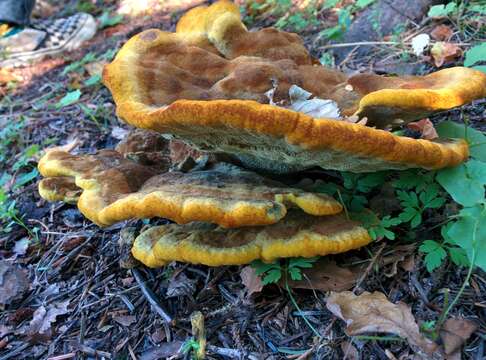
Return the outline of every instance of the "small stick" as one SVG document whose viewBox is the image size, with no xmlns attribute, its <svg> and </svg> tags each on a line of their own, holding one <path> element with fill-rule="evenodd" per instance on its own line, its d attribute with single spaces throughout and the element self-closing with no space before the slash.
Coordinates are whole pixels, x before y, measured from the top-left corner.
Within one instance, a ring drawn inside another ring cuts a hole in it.
<svg viewBox="0 0 486 360">
<path fill-rule="evenodd" d="M 78 350 L 82 352 L 91 356 L 97 356 L 104 357 L 110 359 L 112 358 L 112 355 L 110 353 L 103 351 L 94 349 L 90 347 L 85 345 L 79 344 L 78 346 Z"/>
<path fill-rule="evenodd" d="M 243 354 L 238 350 L 236 349 L 224 348 L 215 346 L 208 344 L 206 349 L 213 353 L 233 359 L 239 359 L 243 358 Z"/>
<path fill-rule="evenodd" d="M 379 256 L 382 252 L 386 245 L 385 241 L 377 251 L 371 260 L 369 264 L 362 275 L 357 282 L 353 290 L 353 292 L 357 289 L 358 289 L 361 284 L 368 275 L 371 270 L 373 266 L 376 262 Z"/>
<path fill-rule="evenodd" d="M 142 278 L 142 276 L 136 267 L 131 269 L 132 274 L 137 282 L 141 289 L 143 294 L 155 310 L 162 318 L 166 322 L 171 324 L 173 320 L 171 316 L 165 311 L 157 300 L 154 293 L 145 285 L 145 281 Z"/>
<path fill-rule="evenodd" d="M 62 360 L 74 358 L 76 355 L 76 353 L 74 352 L 70 352 L 72 353 L 69 353 L 52 357 L 47 358 L 47 360 Z"/>
<path fill-rule="evenodd" d="M 387 45 L 398 45 L 403 44 L 408 45 L 412 44 L 410 42 L 406 42 L 386 41 L 364 41 L 362 42 L 341 43 L 335 44 L 333 44 L 325 45 L 318 48 L 322 50 L 333 48 L 349 47 L 360 46 L 364 46 Z M 469 46 L 472 44 L 468 43 L 451 43 L 452 45 L 463 46 Z"/>
</svg>

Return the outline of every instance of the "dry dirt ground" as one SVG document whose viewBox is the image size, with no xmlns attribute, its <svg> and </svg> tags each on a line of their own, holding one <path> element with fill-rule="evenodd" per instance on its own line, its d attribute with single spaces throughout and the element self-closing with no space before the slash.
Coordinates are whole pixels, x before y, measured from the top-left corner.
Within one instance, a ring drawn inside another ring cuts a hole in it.
<svg viewBox="0 0 486 360">
<path fill-rule="evenodd" d="M 349 337 L 344 333 L 345 323 L 326 310 L 326 291 L 293 288 L 291 293 L 300 310 L 296 308 L 285 288 L 277 285 L 266 286 L 261 292 L 250 294 L 242 282 L 240 266 L 211 268 L 178 263 L 156 270 L 141 267 L 126 270 L 120 266 L 121 250 L 117 244 L 121 229 L 128 226 L 140 228 L 146 224 L 141 221 L 133 221 L 102 229 L 85 219 L 74 206 L 42 201 L 37 191 L 38 176 L 17 189 L 12 186 L 17 175 L 35 168 L 40 152 L 36 151 L 26 159 L 25 150 L 37 144 L 40 148 L 64 144 L 76 139 L 80 142 L 79 152 L 90 152 L 104 148 L 113 148 L 124 129 L 129 129 L 117 119 L 112 98 L 108 90 L 99 83 L 85 88 L 82 83 L 132 35 L 144 29 L 154 27 L 171 30 L 184 9 L 173 8 L 151 15 L 124 19 L 121 23 L 99 31 L 94 39 L 77 51 L 2 75 L 8 77 L 1 87 L 0 125 L 3 130 L 1 171 L 15 176 L 6 184 L 21 219 L 31 233 L 15 223 L 9 232 L 0 233 L 0 257 L 16 266 L 0 269 L 3 280 L 12 282 L 6 289 L 12 294 L 19 293 L 0 313 L 0 359 L 42 358 L 59 359 L 153 359 L 171 357 L 191 358 L 190 353 L 177 355 L 181 344 L 192 336 L 190 316 L 195 310 L 204 313 L 208 344 L 207 358 L 214 359 L 343 359 L 346 353 L 349 359 L 412 359 L 415 353 L 406 342 L 394 336 Z M 400 301 L 408 305 L 419 323 L 437 320 L 444 306 L 445 297 L 453 298 L 463 283 L 466 271 L 448 263 L 431 274 L 426 270 L 415 243 L 398 242 L 378 242 L 358 251 L 331 257 L 322 265 L 321 282 L 327 289 L 383 292 L 392 303 Z M 475 320 L 478 327 L 461 351 L 465 359 L 484 359 L 486 328 L 486 275 L 475 270 L 471 282 L 451 314 Z M 351 54 L 337 64 L 346 71 L 375 70 L 384 73 L 394 66 L 413 72 L 428 72 L 434 68 L 426 59 L 411 58 L 404 60 L 393 51 L 378 46 L 360 57 Z M 439 116 L 459 119 L 466 116 L 479 128 L 485 113 L 484 100 Z M 319 29 L 314 27 L 301 31 L 306 43 L 319 58 L 326 43 L 317 36 Z M 67 91 L 82 88 L 80 102 L 61 108 L 55 106 Z M 45 2 L 42 11 L 63 15 L 76 8 L 78 1 L 62 7 L 52 1 Z M 115 9 L 116 1 L 99 2 L 88 10 L 98 17 L 104 9 Z M 262 16 L 252 22 L 254 27 L 273 24 L 278 19 Z M 337 21 L 331 13 L 321 12 L 322 27 Z M 420 23 L 403 36 L 408 36 L 433 25 Z M 66 67 L 82 60 L 89 53 L 93 54 L 87 63 L 70 69 Z M 308 320 L 321 336 L 316 336 L 304 320 Z M 26 162 L 20 171 L 14 171 L 15 163 Z M 192 6 L 188 0 L 183 6 Z"/>
</svg>

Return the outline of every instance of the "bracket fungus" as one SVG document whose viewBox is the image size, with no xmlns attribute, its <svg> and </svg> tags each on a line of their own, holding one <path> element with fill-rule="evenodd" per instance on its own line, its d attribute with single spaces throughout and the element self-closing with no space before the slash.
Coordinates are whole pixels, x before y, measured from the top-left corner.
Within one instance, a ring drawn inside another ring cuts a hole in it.
<svg viewBox="0 0 486 360">
<path fill-rule="evenodd" d="M 113 94 L 119 117 L 136 127 L 154 130 L 182 140 L 202 151 L 231 154 L 250 168 L 283 173 L 318 166 L 323 168 L 359 172 L 418 167 L 434 169 L 457 165 L 468 157 L 468 145 L 462 140 L 441 140 L 433 141 L 403 137 L 378 129 L 419 119 L 434 112 L 453 108 L 486 96 L 486 75 L 473 69 L 458 67 L 446 69 L 424 76 L 389 77 L 369 74 L 348 75 L 322 66 L 310 56 L 298 35 L 270 28 L 249 32 L 240 19 L 238 8 L 229 1 L 221 0 L 208 7 L 195 7 L 181 18 L 174 33 L 151 29 L 134 36 L 121 49 L 113 62 L 104 68 L 103 80 Z M 298 86 L 316 98 L 329 100 L 337 104 L 342 119 L 315 117 L 291 109 L 289 89 Z M 368 126 L 342 121 L 347 116 L 366 117 Z"/>
<path fill-rule="evenodd" d="M 185 173 L 177 171 L 166 172 L 166 169 L 143 165 L 125 158 L 118 151 L 105 150 L 93 155 L 74 155 L 57 149 L 47 152 L 39 161 L 39 171 L 46 179 L 42 180 L 39 187 L 40 195 L 49 200 L 63 199 L 62 195 L 52 196 L 44 190 L 51 181 L 58 185 L 66 183 L 71 187 L 73 182 L 66 181 L 66 176 L 74 179 L 75 186 L 83 190 L 76 205 L 87 218 L 100 225 L 107 226 L 119 221 L 136 218 L 163 217 L 181 224 L 193 221 L 204 221 L 227 227 L 251 226 L 273 224 L 285 217 L 288 207 L 297 207 L 309 214 L 319 216 L 340 213 L 343 205 L 326 195 L 310 193 L 296 188 L 289 188 L 280 183 L 262 177 L 252 172 L 224 163 L 217 164 L 211 169 Z M 63 190 L 57 189 L 55 194 L 64 194 Z"/>
<path fill-rule="evenodd" d="M 117 114 L 128 123 L 140 129 L 130 135 L 113 150 L 104 150 L 92 155 L 73 155 L 61 149 L 48 150 L 39 162 L 39 171 L 45 178 L 38 184 L 41 197 L 51 201 L 75 202 L 85 216 L 100 226 L 107 226 L 122 220 L 161 217 L 178 223 L 149 228 L 136 238 L 132 250 L 134 256 L 149 267 L 161 266 L 171 261 L 181 261 L 215 266 L 243 264 L 258 259 L 269 262 L 281 257 L 307 257 L 344 252 L 368 244 L 372 239 L 365 228 L 340 214 L 344 207 L 332 197 L 288 186 L 247 169 L 284 173 L 315 167 L 360 172 L 417 167 L 435 169 L 457 165 L 468 158 L 468 144 L 464 140 L 442 139 L 432 141 L 399 136 L 383 129 L 419 119 L 434 112 L 453 108 L 486 96 L 486 75 L 478 71 L 460 67 L 446 69 L 425 76 L 389 77 L 372 74 L 347 75 L 324 67 L 309 54 L 299 36 L 271 28 L 249 32 L 241 20 L 238 7 L 228 0 L 220 0 L 212 5 L 193 8 L 178 21 L 175 34 L 152 29 L 134 36 L 121 49 L 113 62 L 104 68 L 103 81 L 111 91 L 117 106 Z M 204 153 L 215 154 L 194 167 L 180 165 Z M 359 123 L 350 122 L 348 118 L 361 119 Z"/>
<path fill-rule="evenodd" d="M 270 262 L 282 257 L 308 257 L 340 253 L 361 247 L 372 241 L 368 232 L 356 222 L 348 220 L 341 215 L 321 216 L 320 217 L 307 215 L 301 212 L 292 211 L 284 220 L 272 225 L 261 227 L 251 227 L 235 229 L 223 229 L 210 224 L 202 223 L 193 223 L 181 226 L 171 224 L 149 228 L 137 237 L 132 248 L 132 253 L 136 259 L 150 267 L 160 267 L 172 261 L 179 261 L 212 266 L 246 264 L 258 259 L 266 262 Z"/>
</svg>

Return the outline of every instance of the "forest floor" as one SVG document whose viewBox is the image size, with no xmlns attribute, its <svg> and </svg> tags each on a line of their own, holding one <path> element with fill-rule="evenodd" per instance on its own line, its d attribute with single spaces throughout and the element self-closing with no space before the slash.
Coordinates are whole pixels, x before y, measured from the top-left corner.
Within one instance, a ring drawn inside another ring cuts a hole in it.
<svg viewBox="0 0 486 360">
<path fill-rule="evenodd" d="M 458 341 L 452 359 L 485 359 L 486 321 L 486 273 L 475 268 L 467 286 L 461 290 L 469 269 L 446 261 L 433 272 L 428 272 L 418 243 L 400 239 L 376 241 L 364 248 L 341 255 L 329 256 L 314 263 L 313 286 L 270 284 L 259 290 L 241 279 L 248 267 L 226 266 L 214 268 L 174 262 L 163 269 L 136 268 L 131 270 L 120 266 L 121 251 L 118 242 L 120 230 L 127 226 L 142 227 L 143 221 L 129 221 L 102 229 L 84 218 L 75 206 L 62 203 L 49 203 L 40 198 L 36 187 L 40 178 L 36 166 L 44 148 L 78 141 L 78 153 L 93 153 L 98 149 L 113 148 L 131 128 L 116 117 L 113 98 L 97 77 L 103 65 L 110 61 L 126 40 L 142 30 L 155 27 L 173 32 L 177 20 L 186 9 L 201 1 L 170 2 L 179 5 L 147 16 L 116 18 L 117 1 L 92 2 L 70 1 L 68 6 L 57 6 L 55 1 L 45 1 L 39 15 L 54 13 L 60 17 L 81 8 L 100 18 L 105 9 L 111 14 L 93 39 L 75 52 L 42 61 L 29 67 L 0 72 L 0 154 L 1 216 L 3 230 L 0 234 L 0 291 L 0 347 L 0 359 L 47 358 L 54 360 L 77 358 L 134 359 L 191 358 L 191 350 L 198 347 L 192 339 L 191 314 L 200 310 L 205 318 L 208 359 L 413 359 L 425 356 L 422 348 L 401 333 L 348 336 L 345 332 L 346 324 L 325 307 L 329 291 L 380 292 L 393 304 L 400 302 L 409 308 L 423 333 L 439 320 L 449 302 L 462 290 L 460 299 L 446 317 L 457 319 L 456 325 L 462 328 L 473 327 L 475 331 L 449 329 L 427 336 L 443 350 L 444 342 Z M 320 35 L 321 28 L 334 26 L 338 20 L 332 9 L 318 11 L 319 25 L 312 22 L 282 24 L 286 30 L 296 26 L 313 55 L 348 73 L 361 72 L 424 74 L 437 69 L 428 55 L 418 56 L 395 45 L 379 44 L 388 41 L 408 41 L 419 33 L 429 33 L 441 22 L 456 32 L 455 24 L 447 21 L 435 22 L 424 17 L 406 25 L 398 32 L 369 46 L 363 54 L 356 50 L 333 58 L 327 52 L 338 49 Z M 480 100 L 460 108 L 437 115 L 431 121 L 468 119 L 477 129 L 485 129 L 486 101 Z M 251 29 L 273 24 L 286 16 L 268 11 L 244 19 Z M 448 59 L 445 66 L 461 65 L 463 60 L 460 55 Z M 78 90 L 81 95 L 71 103 L 65 96 Z M 412 324 L 397 324 L 406 332 Z M 370 319 L 370 326 L 380 327 Z M 302 174 L 316 178 L 319 174 Z"/>
</svg>

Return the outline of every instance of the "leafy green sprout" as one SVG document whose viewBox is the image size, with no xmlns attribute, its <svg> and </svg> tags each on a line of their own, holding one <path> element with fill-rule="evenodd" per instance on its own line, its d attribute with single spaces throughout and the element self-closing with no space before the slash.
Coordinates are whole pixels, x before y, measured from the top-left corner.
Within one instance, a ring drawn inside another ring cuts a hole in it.
<svg viewBox="0 0 486 360">
<path fill-rule="evenodd" d="M 26 230 L 31 237 L 37 238 L 37 229 L 31 230 L 25 223 L 19 215 L 18 211 L 16 208 L 16 201 L 10 199 L 3 189 L 0 188 L 0 220 L 7 223 L 2 230 L 5 232 L 11 232 L 12 225 L 16 224 L 20 226 Z"/>
<path fill-rule="evenodd" d="M 182 352 L 185 354 L 194 354 L 198 352 L 200 347 L 200 346 L 197 340 L 191 337 L 191 338 L 185 341 L 182 347 Z M 192 355 L 191 356 L 192 358 L 196 358 Z"/>
<path fill-rule="evenodd" d="M 336 40 L 342 37 L 352 23 L 353 15 L 355 13 L 362 10 L 372 4 L 376 0 L 357 0 L 355 3 L 345 6 L 337 10 L 338 16 L 338 23 L 333 27 L 321 31 L 320 35 L 330 40 Z M 333 8 L 337 5 L 339 1 L 335 0 L 329 0 L 325 2 L 324 8 L 329 9 Z"/>
<path fill-rule="evenodd" d="M 254 261 L 251 265 L 255 270 L 256 274 L 262 278 L 262 284 L 267 285 L 273 283 L 277 283 L 283 278 L 286 290 L 293 305 L 300 314 L 302 312 L 293 295 L 288 280 L 301 281 L 303 278 L 302 269 L 311 268 L 318 259 L 318 257 L 313 257 L 311 258 L 291 258 L 273 262 L 274 263 L 264 263 L 261 261 Z M 321 338 L 320 334 L 304 315 L 303 317 L 305 322 L 317 337 Z"/>
</svg>

